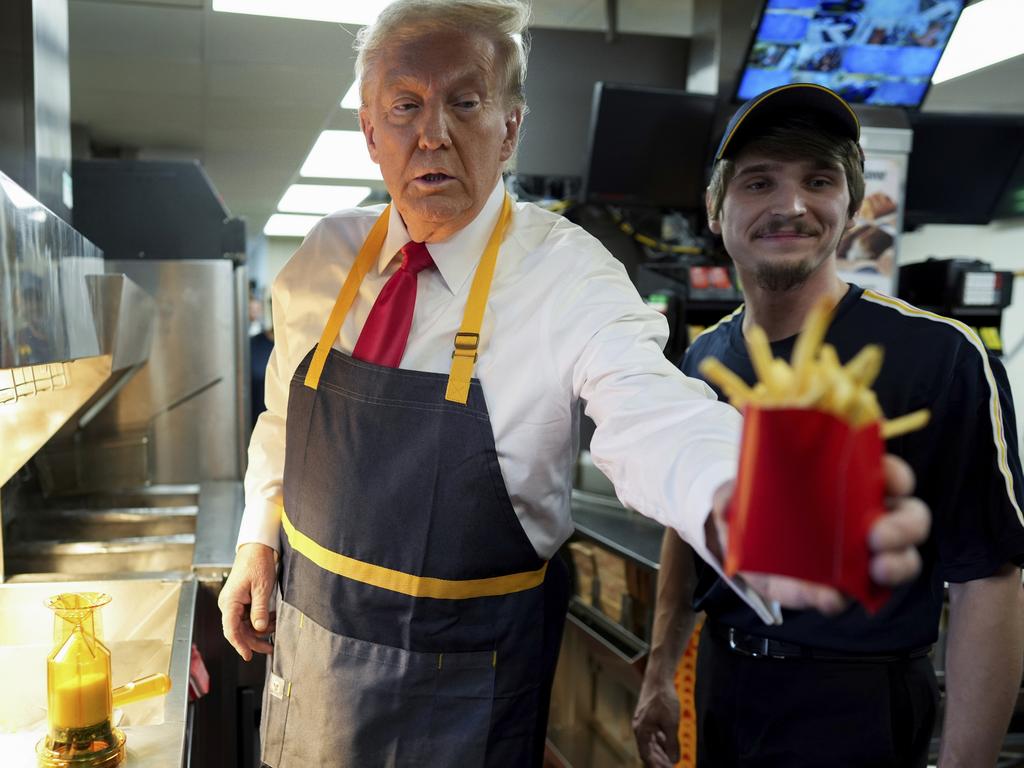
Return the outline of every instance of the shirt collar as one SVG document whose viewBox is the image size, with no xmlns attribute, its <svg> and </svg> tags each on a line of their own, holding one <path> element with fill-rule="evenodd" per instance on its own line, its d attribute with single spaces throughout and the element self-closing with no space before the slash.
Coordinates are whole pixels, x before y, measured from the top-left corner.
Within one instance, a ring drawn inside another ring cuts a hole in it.
<svg viewBox="0 0 1024 768">
<path fill-rule="evenodd" d="M 428 244 L 428 249 L 446 286 L 453 294 L 457 293 L 475 268 L 486 246 L 499 214 L 504 194 L 504 187 L 500 178 L 480 211 L 471 222 L 444 241 Z M 388 232 L 378 260 L 379 272 L 383 274 L 391 262 L 410 239 L 407 229 L 396 207 L 391 205 Z"/>
</svg>

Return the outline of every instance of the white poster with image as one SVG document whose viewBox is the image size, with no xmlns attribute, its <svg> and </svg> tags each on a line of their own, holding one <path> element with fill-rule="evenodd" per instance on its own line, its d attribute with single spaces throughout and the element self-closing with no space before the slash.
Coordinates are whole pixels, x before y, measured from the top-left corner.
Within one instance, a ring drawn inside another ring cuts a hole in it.
<svg viewBox="0 0 1024 768">
<path fill-rule="evenodd" d="M 837 268 L 842 279 L 862 287 L 893 295 L 895 289 L 898 237 L 902 219 L 903 158 L 890 155 L 879 154 L 873 156 L 869 154 L 865 160 L 865 198 L 851 228 L 841 241 L 837 250 Z"/>
</svg>

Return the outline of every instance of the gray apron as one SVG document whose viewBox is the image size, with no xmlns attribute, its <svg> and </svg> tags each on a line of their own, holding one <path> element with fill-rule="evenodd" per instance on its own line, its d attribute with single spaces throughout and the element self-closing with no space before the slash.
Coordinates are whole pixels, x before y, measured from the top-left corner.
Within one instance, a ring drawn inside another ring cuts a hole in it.
<svg viewBox="0 0 1024 768">
<path fill-rule="evenodd" d="M 568 596 L 567 574 L 560 561 L 541 561 L 519 523 L 500 472 L 487 408 L 479 381 L 469 378 L 473 361 L 482 312 L 497 251 L 511 212 L 508 199 L 477 272 L 453 358 L 463 366 L 451 376 L 383 367 L 352 358 L 330 347 L 369 263 L 376 258 L 386 233 L 387 209 L 368 236 L 321 340 L 299 365 L 291 383 L 287 422 L 280 599 L 261 722 L 262 761 L 273 768 L 307 768 L 311 766 L 541 766 L 549 696 Z"/>
</svg>

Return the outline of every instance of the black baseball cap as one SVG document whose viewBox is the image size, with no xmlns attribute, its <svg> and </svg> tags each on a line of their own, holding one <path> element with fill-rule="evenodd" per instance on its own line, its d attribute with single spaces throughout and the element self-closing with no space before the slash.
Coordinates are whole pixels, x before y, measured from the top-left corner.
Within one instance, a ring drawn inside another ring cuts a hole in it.
<svg viewBox="0 0 1024 768">
<path fill-rule="evenodd" d="M 770 89 L 745 102 L 732 117 L 727 125 L 715 155 L 715 162 L 734 154 L 750 140 L 766 128 L 781 119 L 797 116 L 808 116 L 838 135 L 859 142 L 860 134 L 860 125 L 858 117 L 850 105 L 840 96 L 826 87 L 811 83 L 793 83 Z"/>
</svg>

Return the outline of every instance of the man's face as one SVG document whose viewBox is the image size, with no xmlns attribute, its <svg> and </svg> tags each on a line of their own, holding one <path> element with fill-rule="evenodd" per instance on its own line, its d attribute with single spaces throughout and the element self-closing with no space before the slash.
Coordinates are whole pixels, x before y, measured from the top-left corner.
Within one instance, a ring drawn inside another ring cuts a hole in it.
<svg viewBox="0 0 1024 768">
<path fill-rule="evenodd" d="M 850 226 L 848 212 L 850 198 L 844 170 L 839 164 L 825 165 L 809 159 L 801 161 L 776 159 L 752 148 L 742 150 L 735 159 L 735 174 L 727 186 L 718 219 L 709 221 L 711 230 L 723 237 L 725 247 L 746 282 L 754 281 L 764 290 L 788 290 L 800 285 L 833 256 L 846 229 Z"/>
<path fill-rule="evenodd" d="M 429 35 L 382 51 L 366 88 L 367 105 L 360 110 L 360 120 L 372 159 L 380 165 L 385 184 L 414 240 L 441 241 L 468 224 L 479 212 L 498 179 L 503 163 L 515 152 L 522 110 L 507 105 L 494 69 L 499 62 L 493 43 L 482 36 L 453 33 Z"/>
</svg>

